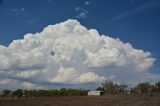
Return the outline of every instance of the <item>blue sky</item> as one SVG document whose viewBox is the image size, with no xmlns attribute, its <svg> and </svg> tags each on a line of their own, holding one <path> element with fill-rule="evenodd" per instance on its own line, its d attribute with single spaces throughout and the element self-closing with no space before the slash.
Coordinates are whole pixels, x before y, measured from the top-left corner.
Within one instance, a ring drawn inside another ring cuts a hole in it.
<svg viewBox="0 0 160 106">
<path fill-rule="evenodd" d="M 13 40 L 22 39 L 26 33 L 31 33 L 42 32 L 43 28 L 49 25 L 53 25 L 57 23 L 65 21 L 69 19 L 74 19 L 78 20 L 81 24 L 89 29 L 92 28 L 97 30 L 101 34 L 107 35 L 114 38 L 118 38 L 126 43 L 129 42 L 134 47 L 138 49 L 142 49 L 145 51 L 149 51 L 156 60 L 155 65 L 151 68 L 151 72 L 154 73 L 159 74 L 160 54 L 159 50 L 160 41 L 159 43 L 160 37 L 160 0 L 0 0 L 0 45 L 8 46 Z"/>
</svg>

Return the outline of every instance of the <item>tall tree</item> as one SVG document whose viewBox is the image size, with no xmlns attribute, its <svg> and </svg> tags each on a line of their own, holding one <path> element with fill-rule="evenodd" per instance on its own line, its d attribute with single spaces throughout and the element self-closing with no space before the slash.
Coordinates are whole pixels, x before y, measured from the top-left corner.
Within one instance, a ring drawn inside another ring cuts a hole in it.
<svg viewBox="0 0 160 106">
<path fill-rule="evenodd" d="M 152 90 L 150 89 L 151 87 L 150 83 L 146 82 L 144 83 L 139 83 L 137 86 L 139 92 L 142 93 L 146 93 Z"/>
<path fill-rule="evenodd" d="M 10 96 L 12 92 L 9 90 L 3 90 L 3 96 Z"/>
<path fill-rule="evenodd" d="M 160 82 L 159 80 L 156 84 L 155 82 L 156 91 L 160 92 Z"/>
<path fill-rule="evenodd" d="M 17 90 L 13 92 L 13 98 L 15 96 L 19 98 L 23 96 L 23 92 L 22 89 L 17 89 Z"/>
</svg>

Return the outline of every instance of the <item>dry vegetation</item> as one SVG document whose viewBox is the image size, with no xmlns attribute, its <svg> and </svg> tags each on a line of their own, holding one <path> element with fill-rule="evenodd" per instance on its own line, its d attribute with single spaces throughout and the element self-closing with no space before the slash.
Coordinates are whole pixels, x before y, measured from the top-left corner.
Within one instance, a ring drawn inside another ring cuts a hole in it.
<svg viewBox="0 0 160 106">
<path fill-rule="evenodd" d="M 38 98 L 19 98 L 21 99 L 13 98 L 1 98 L 0 101 L 0 106 L 160 106 L 160 94 L 154 94 L 153 96 L 146 94 L 144 95 L 117 95 L 99 96 L 79 96 L 61 97 L 52 97 L 46 98 L 48 97 Z"/>
</svg>

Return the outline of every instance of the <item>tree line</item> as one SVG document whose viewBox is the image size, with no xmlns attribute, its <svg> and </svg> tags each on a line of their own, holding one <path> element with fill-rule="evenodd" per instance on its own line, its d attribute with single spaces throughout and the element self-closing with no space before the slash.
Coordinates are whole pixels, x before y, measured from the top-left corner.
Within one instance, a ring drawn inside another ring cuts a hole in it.
<svg viewBox="0 0 160 106">
<path fill-rule="evenodd" d="M 52 97 L 57 96 L 55 97 L 62 96 L 86 96 L 88 91 L 87 90 L 77 89 L 71 89 L 61 88 L 63 89 L 58 89 L 42 90 L 26 90 L 18 89 L 14 91 L 8 90 L 3 90 L 3 95 L 2 93 L 1 97 L 19 97 L 17 98 L 26 97 Z"/>
<path fill-rule="evenodd" d="M 89 90 L 77 89 L 71 89 L 61 88 L 63 89 L 58 89 L 42 90 L 26 90 L 18 89 L 14 91 L 8 90 L 3 90 L 1 97 L 19 97 L 17 98 L 26 97 L 47 97 L 70 96 L 86 96 Z M 96 90 L 103 91 L 105 95 L 110 94 L 140 94 L 149 93 L 160 92 L 160 81 L 154 84 L 151 84 L 147 82 L 140 83 L 134 87 L 132 88 L 127 88 L 129 87 L 125 84 L 121 84 L 115 83 L 112 81 L 108 80 L 104 82 L 102 82 L 100 87 L 96 88 Z"/>
<path fill-rule="evenodd" d="M 136 87 L 130 88 L 130 92 L 134 94 L 139 93 L 149 93 L 156 92 L 160 92 L 160 81 L 158 82 L 153 85 L 147 82 L 143 83 L 139 83 Z"/>
<path fill-rule="evenodd" d="M 121 84 L 115 83 L 112 81 L 109 80 L 104 82 L 101 84 L 101 87 L 99 87 L 95 90 L 99 90 L 102 91 L 106 94 L 129 94 L 127 93 L 132 94 L 142 94 L 147 93 L 160 92 L 160 81 L 154 84 L 149 84 L 151 83 L 147 82 L 140 83 L 134 87 L 130 88 L 127 88 L 129 87 L 125 84 Z"/>
</svg>

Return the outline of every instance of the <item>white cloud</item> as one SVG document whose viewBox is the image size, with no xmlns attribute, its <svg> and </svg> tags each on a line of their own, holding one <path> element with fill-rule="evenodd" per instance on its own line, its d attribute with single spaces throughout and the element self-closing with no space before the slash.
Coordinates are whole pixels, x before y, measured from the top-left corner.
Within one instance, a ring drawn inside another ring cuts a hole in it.
<svg viewBox="0 0 160 106">
<path fill-rule="evenodd" d="M 42 89 L 42 87 L 38 86 L 35 84 L 34 84 L 27 82 L 24 81 L 22 84 L 22 88 L 25 89 L 36 89 L 34 88 L 38 89 Z"/>
<path fill-rule="evenodd" d="M 36 19 L 32 19 L 27 22 L 28 24 L 32 24 L 36 22 L 38 20 Z"/>
<path fill-rule="evenodd" d="M 26 11 L 24 10 L 26 9 L 22 8 L 17 9 L 19 8 L 14 8 L 10 10 L 13 12 L 21 12 Z"/>
<path fill-rule="evenodd" d="M 87 12 L 82 12 L 77 15 L 75 16 L 78 18 L 86 18 L 87 14 Z"/>
<path fill-rule="evenodd" d="M 85 9 L 80 7 L 76 7 L 75 10 L 75 11 L 79 12 L 78 15 L 74 16 L 77 18 L 86 18 L 88 13 L 89 12 Z"/>
<path fill-rule="evenodd" d="M 4 84 L 4 80 L 9 79 L 13 79 L 17 81 L 15 87 L 19 84 L 19 86 L 25 86 L 29 88 L 35 88 L 39 86 L 43 86 L 49 83 L 54 85 L 54 83 L 67 84 L 71 84 L 95 83 L 99 83 L 106 79 L 112 79 L 117 80 L 121 79 L 127 83 L 134 81 L 136 77 L 136 81 L 140 80 L 144 73 L 148 73 L 148 69 L 153 66 L 155 59 L 151 57 L 151 53 L 140 50 L 134 48 L 131 44 L 122 42 L 121 40 L 112 38 L 108 36 L 101 35 L 94 29 L 88 29 L 80 24 L 78 21 L 70 19 L 64 22 L 53 25 L 50 25 L 41 32 L 33 34 L 28 34 L 24 35 L 24 39 L 15 40 L 7 47 L 0 45 L 0 77 L 2 80 L 0 83 Z M 10 85 L 13 86 L 13 84 Z"/>
<path fill-rule="evenodd" d="M 46 1 L 49 3 L 50 3 L 54 2 L 51 0 Z"/>
<path fill-rule="evenodd" d="M 83 10 L 83 8 L 77 7 L 76 6 L 75 11 Z"/>
<path fill-rule="evenodd" d="M 76 68 L 68 68 L 60 67 L 60 68 L 57 73 L 57 75 L 52 78 L 54 79 L 51 79 L 51 82 L 55 82 L 58 83 L 56 82 L 65 83 L 63 82 L 67 83 L 68 83 L 68 82 L 73 84 L 84 83 L 96 82 L 100 82 L 106 80 L 106 78 L 102 76 L 100 76 L 92 72 L 81 72 L 74 69 Z"/>
<path fill-rule="evenodd" d="M 74 17 L 79 18 L 86 18 L 89 12 L 88 9 L 87 9 L 83 7 L 77 7 L 76 6 L 75 11 L 79 13 Z M 91 1 L 85 1 L 84 5 L 85 4 L 87 6 L 89 6 L 91 3 Z"/>
<path fill-rule="evenodd" d="M 86 1 L 85 4 L 86 5 L 90 5 L 92 3 L 90 1 Z"/>
<path fill-rule="evenodd" d="M 101 81 L 101 82 L 105 80 L 106 80 L 106 78 L 102 76 L 100 76 L 92 72 L 89 72 L 85 73 L 79 76 L 78 78 L 78 82 L 84 83 L 89 82 L 97 82 Z"/>
<path fill-rule="evenodd" d="M 25 9 L 23 8 L 19 9 L 22 11 L 25 11 Z"/>
<path fill-rule="evenodd" d="M 0 85 L 4 85 L 9 83 L 11 81 L 8 79 L 2 79 L 4 80 L 0 80 Z"/>
<path fill-rule="evenodd" d="M 11 9 L 13 12 L 17 12 L 19 10 L 17 9 Z"/>
</svg>

